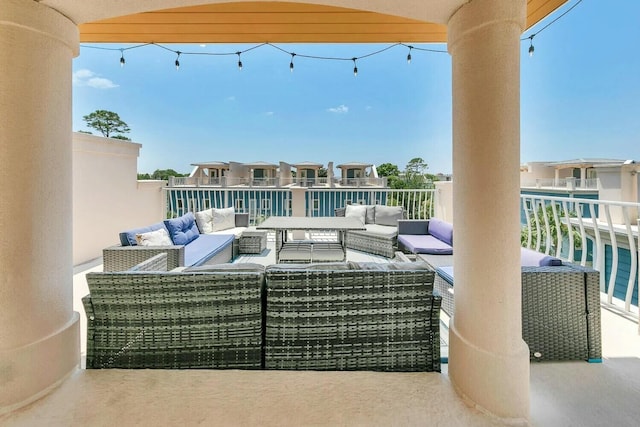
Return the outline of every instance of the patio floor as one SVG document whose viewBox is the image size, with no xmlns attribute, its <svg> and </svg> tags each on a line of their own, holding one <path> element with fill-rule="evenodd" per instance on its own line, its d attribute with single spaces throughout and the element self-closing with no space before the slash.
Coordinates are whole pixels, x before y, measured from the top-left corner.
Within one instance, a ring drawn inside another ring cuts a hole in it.
<svg viewBox="0 0 640 427">
<path fill-rule="evenodd" d="M 442 373 L 311 372 L 274 371 L 200 370 L 78 370 L 52 392 L 29 406 L 0 418 L 0 424 L 13 426 L 128 425 L 307 426 L 493 426 L 501 423 L 467 406 L 456 396 L 447 374 L 448 365 L 444 364 Z M 602 319 L 604 361 L 601 365 L 583 362 L 531 363 L 531 426 L 636 426 L 640 419 L 640 340 L 638 324 L 603 308 Z M 80 313 L 82 356 L 86 345 L 86 322 L 80 300 L 87 292 L 85 273 L 102 269 L 101 261 L 97 260 L 74 270 L 74 309 Z M 256 262 L 267 264 L 275 262 L 272 238 L 261 256 L 242 255 L 236 262 Z M 354 251 L 348 251 L 348 260 L 385 262 L 389 260 Z"/>
</svg>

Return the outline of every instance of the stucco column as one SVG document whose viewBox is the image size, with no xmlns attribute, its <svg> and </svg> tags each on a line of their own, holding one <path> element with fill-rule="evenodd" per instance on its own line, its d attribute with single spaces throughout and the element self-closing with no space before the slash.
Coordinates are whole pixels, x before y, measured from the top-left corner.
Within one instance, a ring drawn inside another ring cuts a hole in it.
<svg viewBox="0 0 640 427">
<path fill-rule="evenodd" d="M 526 0 L 472 0 L 453 15 L 448 24 L 448 46 L 452 59 L 453 103 L 453 168 L 455 190 L 453 194 L 455 301 L 455 312 L 450 324 L 449 375 L 456 390 L 468 403 L 482 410 L 512 422 L 525 421 L 529 415 L 529 354 L 521 332 L 521 293 L 519 208 L 520 106 L 520 36 L 525 22 Z"/>
<path fill-rule="evenodd" d="M 586 167 L 581 167 L 580 170 L 580 176 L 581 181 L 580 188 L 585 188 L 586 186 Z"/>
<path fill-rule="evenodd" d="M 3 0 L 0 9 L 0 180 L 0 228 L 2 233 L 0 248 L 0 414 L 34 400 L 59 383 L 78 367 L 80 355 L 78 314 L 72 311 L 72 200 L 71 95 L 72 59 L 78 52 L 78 31 L 76 26 L 62 15 L 47 7 L 33 1 Z"/>
</svg>

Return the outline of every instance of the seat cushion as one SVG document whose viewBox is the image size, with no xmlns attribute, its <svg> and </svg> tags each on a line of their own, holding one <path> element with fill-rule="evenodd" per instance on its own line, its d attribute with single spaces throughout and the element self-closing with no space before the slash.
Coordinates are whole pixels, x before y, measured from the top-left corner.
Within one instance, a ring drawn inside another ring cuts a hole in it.
<svg viewBox="0 0 640 427">
<path fill-rule="evenodd" d="M 558 258 L 538 252 L 537 251 L 525 248 L 521 248 L 521 266 L 562 266 L 562 260 Z"/>
<path fill-rule="evenodd" d="M 453 224 L 440 220 L 436 218 L 429 219 L 428 229 L 428 233 L 442 241 L 451 246 L 453 245 Z"/>
<path fill-rule="evenodd" d="M 211 234 L 202 234 L 196 239 L 187 244 L 184 249 L 185 262 L 185 266 L 197 266 L 202 264 L 229 246 L 233 244 L 234 236 L 230 234 L 223 235 Z"/>
<path fill-rule="evenodd" d="M 373 234 L 377 235 L 391 238 L 397 236 L 397 227 L 380 225 L 376 224 L 366 224 L 365 227 L 366 230 L 354 231 L 349 231 L 349 233 L 356 232 L 354 233 L 369 234 Z"/>
<path fill-rule="evenodd" d="M 169 233 L 171 239 L 175 245 L 186 245 L 198 238 L 200 234 L 195 221 L 195 218 L 192 212 L 188 212 L 181 217 L 164 220 L 164 223 Z"/>
<path fill-rule="evenodd" d="M 422 254 L 430 254 L 449 255 L 453 253 L 453 247 L 431 235 L 403 235 L 398 235 L 398 244 L 404 246 L 409 251 L 415 254 L 421 253 Z"/>
<path fill-rule="evenodd" d="M 232 227 L 234 228 L 227 229 L 220 231 L 214 231 L 209 234 L 211 234 L 218 235 L 227 234 L 232 234 L 234 235 L 236 239 L 238 239 L 242 236 L 244 231 L 247 230 L 247 227 Z"/>
<path fill-rule="evenodd" d="M 441 277 L 448 283 L 453 286 L 454 282 L 454 277 L 453 266 L 443 266 L 445 267 L 440 267 L 436 268 L 436 273 Z"/>
</svg>

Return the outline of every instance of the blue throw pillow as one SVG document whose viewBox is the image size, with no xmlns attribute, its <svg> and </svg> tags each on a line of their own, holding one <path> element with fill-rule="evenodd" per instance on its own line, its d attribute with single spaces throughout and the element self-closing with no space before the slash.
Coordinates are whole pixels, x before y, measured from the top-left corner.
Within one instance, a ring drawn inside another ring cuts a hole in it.
<svg viewBox="0 0 640 427">
<path fill-rule="evenodd" d="M 185 245 L 199 237 L 199 231 L 197 227 L 193 213 L 189 212 L 182 216 L 177 218 L 163 220 L 171 239 L 175 245 Z"/>
</svg>

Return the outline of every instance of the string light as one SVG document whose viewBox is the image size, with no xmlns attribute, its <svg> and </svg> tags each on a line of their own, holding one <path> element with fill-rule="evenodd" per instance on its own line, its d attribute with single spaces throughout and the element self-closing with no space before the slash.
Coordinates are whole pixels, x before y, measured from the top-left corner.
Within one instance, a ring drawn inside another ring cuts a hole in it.
<svg viewBox="0 0 640 427">
<path fill-rule="evenodd" d="M 266 42 L 253 46 L 242 51 L 213 53 L 211 52 L 183 52 L 174 50 L 162 45 L 151 42 L 122 48 L 112 48 L 99 46 L 81 45 L 82 48 L 105 50 L 111 51 L 118 50 L 121 52 L 120 64 L 123 68 L 126 62 L 124 56 L 124 51 L 152 45 L 174 53 L 177 55 L 175 62 L 176 70 L 180 67 L 179 58 L 181 54 L 207 56 L 217 56 L 238 55 L 238 69 L 242 70 L 241 54 L 265 46 L 269 46 L 291 56 L 289 67 L 291 72 L 293 72 L 294 66 L 294 57 L 296 56 L 308 59 L 343 61 L 351 60 L 354 64 L 354 76 L 357 76 L 358 69 L 356 61 L 361 59 L 380 54 L 394 47 L 401 46 L 408 48 L 407 63 L 411 63 L 413 51 L 440 53 L 447 54 L 448 50 L 427 48 L 422 48 L 402 43 L 396 43 L 370 53 L 364 55 L 351 57 L 335 57 L 311 55 L 290 52 L 276 45 Z M 533 38 L 571 11 L 584 0 L 577 0 L 576 3 L 536 32 L 528 36 L 520 39 L 523 41 L 529 40 L 530 44 L 528 50 L 529 56 L 533 56 L 535 49 L 533 45 Z M 207 45 L 199 45 L 204 48 Z"/>
<path fill-rule="evenodd" d="M 583 1 L 581 0 L 576 0 L 578 1 L 561 14 L 551 21 L 542 27 L 541 29 L 527 37 L 520 39 L 523 41 L 530 40 L 530 45 L 528 49 L 528 53 L 531 58 L 534 54 L 535 48 L 533 45 L 533 38 L 539 34 L 560 19 L 571 11 Z"/>
</svg>

